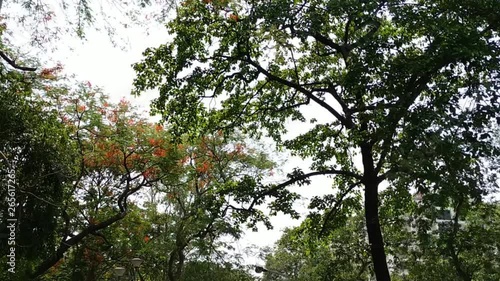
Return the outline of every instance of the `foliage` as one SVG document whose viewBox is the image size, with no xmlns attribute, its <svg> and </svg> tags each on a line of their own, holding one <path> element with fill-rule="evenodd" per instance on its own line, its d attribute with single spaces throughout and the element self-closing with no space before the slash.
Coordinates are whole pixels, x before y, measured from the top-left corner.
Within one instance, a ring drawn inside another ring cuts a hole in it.
<svg viewBox="0 0 500 281">
<path fill-rule="evenodd" d="M 351 217 L 346 224 L 330 231 L 322 237 L 318 237 L 310 220 L 306 219 L 301 226 L 287 230 L 277 243 L 273 252 L 266 257 L 266 270 L 263 280 L 288 280 L 292 281 L 311 280 L 367 280 L 369 276 L 369 269 L 370 261 L 368 253 L 368 245 L 363 227 L 364 223 L 360 213 L 355 217 Z"/>
<path fill-rule="evenodd" d="M 498 203 L 483 203 L 458 209 L 448 208 L 454 214 L 449 218 L 439 217 L 440 209 L 434 208 L 425 215 L 418 210 L 424 202 L 408 198 L 406 208 L 399 208 L 398 211 L 404 210 L 401 216 L 390 217 L 390 223 L 384 223 L 384 233 L 388 242 L 386 246 L 393 280 L 457 280 L 478 281 L 497 280 L 500 267 L 500 256 L 498 252 L 500 219 L 498 209 Z M 364 228 L 362 213 L 354 211 L 347 221 L 328 228 L 320 239 L 317 235 L 316 224 L 307 219 L 298 227 L 286 230 L 274 248 L 266 257 L 264 280 L 367 280 L 370 276 L 369 248 Z M 393 202 L 384 202 L 381 211 L 381 215 L 395 207 Z M 382 193 L 383 197 L 388 196 L 387 191 Z"/>
<path fill-rule="evenodd" d="M 465 202 L 459 205 L 443 208 L 438 206 L 424 207 L 426 203 L 423 199 L 417 201 L 410 199 L 405 209 L 408 213 L 398 217 L 385 225 L 386 236 L 390 242 L 387 248 L 390 255 L 394 276 L 398 280 L 421 280 L 425 278 L 433 280 L 455 280 L 472 281 L 495 280 L 499 278 L 500 256 L 498 252 L 500 219 L 498 211 L 498 202 L 473 204 Z M 382 212 L 393 207 L 387 203 Z M 449 215 L 443 216 L 447 210 Z"/>
<path fill-rule="evenodd" d="M 64 214 L 59 224 L 61 231 L 60 243 L 55 251 L 39 265 L 34 275 L 43 274 L 61 260 L 69 248 L 78 244 L 89 236 L 99 235 L 101 231 L 125 217 L 129 211 L 129 198 L 141 190 L 150 188 L 157 182 L 161 180 L 168 182 L 178 177 L 180 155 L 177 148 L 169 143 L 169 134 L 160 127 L 148 123 L 138 115 L 124 99 L 117 105 L 110 104 L 104 95 L 90 85 L 82 84 L 69 95 L 61 95 L 58 89 L 50 89 L 49 95 L 54 94 L 61 120 L 71 131 L 71 137 L 76 142 L 79 155 L 78 160 L 82 171 L 73 179 L 70 196 L 65 200 L 63 207 Z"/>
<path fill-rule="evenodd" d="M 167 274 L 168 278 L 164 278 L 172 281 L 181 279 L 184 260 L 206 258 L 225 261 L 223 249 L 230 247 L 218 240 L 223 237 L 239 238 L 243 230 L 241 224 L 247 218 L 256 223 L 267 219 L 262 212 L 249 213 L 239 208 L 239 203 L 248 200 L 255 188 L 248 179 L 262 178 L 274 165 L 263 153 L 249 145 L 245 145 L 241 136 L 225 136 L 216 134 L 210 137 L 203 137 L 199 140 L 190 142 L 186 140 L 181 146 L 185 153 L 181 163 L 185 169 L 181 181 L 171 185 L 164 185 L 158 189 L 160 199 L 158 203 L 167 206 L 164 214 L 157 214 L 160 218 L 165 217 L 163 225 L 157 225 L 151 235 L 151 246 L 161 250 L 169 255 L 154 262 L 166 264 L 166 270 L 161 270 L 160 274 Z M 152 203 L 153 208 L 158 204 Z"/>
<path fill-rule="evenodd" d="M 462 197 L 477 200 L 497 186 L 495 174 L 499 167 L 489 165 L 488 159 L 499 157 L 499 147 L 492 144 L 492 126 L 500 121 L 498 72 L 500 48 L 498 38 L 500 12 L 497 0 L 471 1 L 367 1 L 338 1 L 334 0 L 292 1 L 273 0 L 269 1 L 186 1 L 177 11 L 177 17 L 168 23 L 168 31 L 175 36 L 163 46 L 145 50 L 145 60 L 136 64 L 135 94 L 154 88 L 160 89 L 160 95 L 153 103 L 152 108 L 163 115 L 178 136 L 186 132 L 196 135 L 208 131 L 239 129 L 256 136 L 267 135 L 273 138 L 279 147 L 291 150 L 296 155 L 314 160 L 309 174 L 298 169 L 290 173 L 290 179 L 282 184 L 268 186 L 267 192 L 255 193 L 255 202 L 273 194 L 292 183 L 307 184 L 312 175 L 336 175 L 337 197 L 327 196 L 320 205 L 327 207 L 340 204 L 345 196 L 360 187 L 364 197 L 366 226 L 377 281 L 390 280 L 378 212 L 378 186 L 384 180 L 400 194 L 414 188 L 424 195 L 436 193 L 434 202 L 456 204 Z M 312 124 L 312 128 L 295 138 L 284 139 L 286 120 Z M 303 114 L 307 107 L 329 115 L 330 119 L 322 123 Z M 277 197 L 278 202 L 271 206 L 290 206 L 290 198 Z M 256 205 L 252 201 L 246 208 L 252 209 Z M 354 163 L 361 158 L 362 168 Z"/>
<path fill-rule="evenodd" d="M 81 274 L 93 274 L 91 279 L 108 276 L 113 266 L 122 265 L 135 256 L 143 257 L 145 264 L 150 265 L 142 275 L 150 280 L 182 280 L 191 276 L 187 267 L 185 273 L 183 268 L 199 260 L 211 260 L 226 262 L 223 251 L 229 247 L 220 238 L 231 236 L 239 239 L 242 231 L 240 216 L 255 218 L 259 222 L 261 215 L 241 213 L 236 204 L 239 200 L 243 200 L 252 187 L 238 185 L 241 177 L 258 176 L 272 167 L 272 163 L 262 154 L 250 147 L 246 148 L 240 143 L 229 137 L 215 136 L 190 144 L 186 143 L 176 146 L 182 154 L 177 161 L 180 169 L 175 180 L 171 181 L 165 180 L 159 181 L 143 194 L 143 207 L 137 207 L 118 224 L 100 232 L 101 236 L 86 240 L 80 247 L 101 257 L 95 266 L 89 258 L 80 259 L 82 254 L 73 254 L 67 268 L 62 268 L 50 276 L 50 281 L 75 269 L 74 262 L 78 261 Z"/>
<path fill-rule="evenodd" d="M 224 281 L 252 281 L 256 279 L 243 270 L 239 268 L 234 268 L 229 265 L 223 266 L 216 264 L 208 262 L 191 262 L 186 265 L 185 275 L 181 280 L 182 281 L 213 280 Z"/>
<path fill-rule="evenodd" d="M 49 108 L 46 102 L 36 94 L 40 84 L 31 77 L 0 67 L 0 97 L 2 102 L 0 106 L 0 133 L 0 171 L 1 183 L 0 196 L 2 196 L 0 215 L 2 219 L 1 233 L 8 236 L 11 232 L 6 229 L 8 218 L 17 219 L 15 243 L 17 262 L 17 272 L 21 274 L 22 269 L 30 269 L 41 253 L 46 253 L 55 247 L 58 236 L 58 218 L 62 213 L 60 206 L 70 193 L 68 185 L 78 171 L 78 167 L 75 161 L 77 154 L 75 143 L 71 141 L 68 129 L 59 122 L 57 113 Z M 2 256 L 2 279 L 15 280 L 4 276 L 8 273 L 5 258 L 9 248 L 13 245 L 2 239 L 0 249 L 6 254 Z M 7 208 L 13 206 L 15 210 Z M 13 182 L 8 180 L 14 178 Z"/>
<path fill-rule="evenodd" d="M 17 243 L 30 243 L 37 247 L 27 247 L 16 255 L 18 270 L 14 276 L 20 280 L 38 277 L 42 280 L 96 280 L 109 279 L 114 266 L 127 264 L 132 257 L 141 256 L 147 264 L 156 265 L 143 275 L 151 280 L 181 280 L 186 264 L 203 260 L 226 261 L 223 248 L 231 248 L 220 239 L 226 237 L 239 238 L 243 230 L 242 222 L 248 219 L 252 227 L 258 222 L 268 222 L 263 212 L 248 212 L 239 205 L 253 199 L 252 195 L 256 186 L 255 181 L 268 174 L 275 165 L 257 144 L 238 134 L 226 135 L 219 133 L 198 139 L 187 139 L 178 144 L 171 141 L 170 133 L 161 125 L 148 123 L 125 99 L 113 105 L 100 90 L 89 83 L 82 83 L 71 89 L 60 85 L 51 70 L 46 70 L 47 83 L 39 84 L 40 77 L 33 80 L 39 94 L 16 92 L 5 91 L 5 100 L 13 100 L 12 104 L 7 103 L 2 109 L 6 117 L 3 144 L 5 148 L 1 165 L 8 165 L 4 160 L 16 159 L 17 192 L 26 192 L 26 198 L 18 195 L 17 200 L 28 203 L 16 207 L 24 216 L 18 216 L 23 237 L 18 237 Z M 46 181 L 39 181 L 51 167 L 65 168 Z M 23 79 L 32 76 L 9 72 Z M 44 243 L 32 244 L 34 236 Z M 29 194 L 23 187 L 32 184 Z M 20 80 L 18 87 L 24 86 L 24 80 Z M 245 277 L 236 271 L 236 278 Z M 24 171 L 23 165 L 33 168 Z M 9 89 L 16 90 L 15 84 Z"/>
</svg>

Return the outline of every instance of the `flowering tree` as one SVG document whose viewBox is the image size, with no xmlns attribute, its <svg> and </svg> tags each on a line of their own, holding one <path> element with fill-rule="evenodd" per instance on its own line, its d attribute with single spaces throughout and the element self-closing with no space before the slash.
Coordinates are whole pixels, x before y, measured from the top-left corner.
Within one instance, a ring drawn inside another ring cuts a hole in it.
<svg viewBox="0 0 500 281">
<path fill-rule="evenodd" d="M 100 236 L 99 232 L 125 217 L 129 210 L 129 199 L 141 190 L 153 187 L 155 183 L 164 180 L 175 178 L 180 168 L 178 164 L 179 154 L 176 146 L 170 145 L 168 133 L 160 127 L 147 122 L 139 117 L 124 99 L 115 105 L 108 102 L 107 97 L 89 84 L 80 85 L 74 91 L 58 88 L 49 88 L 46 97 L 55 97 L 60 119 L 69 130 L 69 135 L 78 154 L 78 163 L 73 180 L 66 187 L 64 203 L 60 206 L 59 241 L 55 250 L 35 268 L 33 277 L 44 274 L 67 254 L 68 250 L 90 236 Z"/>
<path fill-rule="evenodd" d="M 251 200 L 253 192 L 257 191 L 256 180 L 267 175 L 274 165 L 262 151 L 255 147 L 243 144 L 244 138 L 238 135 L 226 136 L 220 133 L 190 141 L 186 140 L 178 148 L 184 152 L 180 164 L 183 168 L 182 178 L 176 184 L 167 184 L 162 182 L 157 202 L 151 202 L 154 211 L 158 205 L 165 205 L 165 211 L 155 214 L 163 223 L 155 222 L 148 236 L 149 242 L 147 259 L 150 264 L 157 264 L 158 272 L 154 275 L 161 276 L 159 280 L 183 280 L 185 264 L 189 261 L 204 259 L 222 261 L 227 261 L 225 250 L 228 246 L 220 240 L 221 237 L 240 238 L 243 229 L 241 223 L 249 218 L 253 227 L 259 221 L 268 223 L 267 218 L 261 211 L 248 212 L 240 207 L 241 203 Z"/>
<path fill-rule="evenodd" d="M 240 207 L 240 203 L 250 200 L 256 185 L 250 181 L 266 176 L 274 165 L 257 146 L 244 144 L 242 136 L 225 136 L 220 133 L 212 136 L 190 141 L 186 140 L 176 146 L 176 174 L 164 176 L 165 171 L 160 169 L 151 170 L 145 169 L 144 177 L 148 178 L 153 174 L 159 179 L 142 189 L 145 198 L 128 206 L 130 213 L 119 223 L 103 229 L 96 235 L 89 237 L 67 258 L 65 263 L 60 263 L 53 269 L 49 271 L 48 280 L 67 275 L 75 276 L 71 269 L 76 266 L 80 268 L 80 274 L 92 279 L 108 278 L 113 266 L 122 265 L 135 256 L 140 256 L 152 267 L 142 274 L 152 280 L 181 280 L 187 277 L 183 271 L 190 262 L 202 260 L 227 261 L 223 253 L 229 246 L 221 241 L 222 237 L 239 238 L 243 229 L 240 223 L 251 217 L 252 226 L 261 221 L 268 223 L 265 214 L 257 211 L 250 213 Z M 165 157 L 169 152 L 157 147 L 151 150 L 153 157 Z M 94 199 L 88 197 L 79 200 L 86 202 L 85 209 L 93 209 Z M 108 217 L 113 213 L 108 209 L 97 214 L 99 218 Z M 148 145 L 164 145 L 162 140 L 148 139 Z M 114 157 L 110 154 L 104 158 L 106 162 L 113 161 Z M 156 125 L 154 131 L 163 132 L 162 126 Z M 89 166 L 95 166 L 90 161 Z"/>
<path fill-rule="evenodd" d="M 63 141 L 71 153 L 65 152 L 70 161 L 65 177 L 59 182 L 58 201 L 50 201 L 42 186 L 35 186 L 30 192 L 33 196 L 28 200 L 38 203 L 30 212 L 36 213 L 45 208 L 54 208 L 50 218 L 44 217 L 41 222 L 54 220 L 54 234 L 50 237 L 51 245 L 35 257 L 19 256 L 20 261 L 29 261 L 31 266 L 20 266 L 24 272 L 16 274 L 19 279 L 34 278 L 49 280 L 60 278 L 85 278 L 91 280 L 108 278 L 111 268 L 136 254 L 142 255 L 149 263 L 159 265 L 150 274 L 152 279 L 156 276 L 177 280 L 181 279 L 187 261 L 202 259 L 221 259 L 220 246 L 227 246 L 219 240 L 223 236 L 240 237 L 242 229 L 240 223 L 248 219 L 252 228 L 260 221 L 269 224 L 263 211 L 247 211 L 241 205 L 254 199 L 252 194 L 262 187 L 257 184 L 258 180 L 269 174 L 274 165 L 259 146 L 238 134 L 226 135 L 220 132 L 197 139 L 181 139 L 180 143 L 173 142 L 170 134 L 162 125 L 149 123 L 124 99 L 113 105 L 103 93 L 89 83 L 81 83 L 72 89 L 58 85 L 59 65 L 53 69 L 47 69 L 34 83 L 37 94 L 32 96 L 62 129 L 57 135 L 47 131 L 47 137 Z M 38 228 L 42 233 L 48 230 L 43 224 Z"/>
</svg>

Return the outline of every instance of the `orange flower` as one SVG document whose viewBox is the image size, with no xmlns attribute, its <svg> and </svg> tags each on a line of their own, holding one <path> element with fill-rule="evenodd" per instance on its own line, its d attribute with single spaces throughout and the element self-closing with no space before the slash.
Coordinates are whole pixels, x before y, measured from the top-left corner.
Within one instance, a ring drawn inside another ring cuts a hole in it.
<svg viewBox="0 0 500 281">
<path fill-rule="evenodd" d="M 106 154 L 106 158 L 112 158 L 114 155 L 115 154 L 114 151 L 107 151 Z"/>
<path fill-rule="evenodd" d="M 156 124 L 155 128 L 156 132 L 162 131 L 163 130 L 163 126 L 159 124 Z"/>
<path fill-rule="evenodd" d="M 210 164 L 207 162 L 203 162 L 201 165 L 196 168 L 196 171 L 202 173 L 204 173 L 208 171 L 210 167 Z"/>
<path fill-rule="evenodd" d="M 86 107 L 83 105 L 77 107 L 77 112 L 81 112 L 85 111 Z"/>
<path fill-rule="evenodd" d="M 144 177 L 149 178 L 155 177 L 158 171 L 154 168 L 153 167 L 146 169 L 142 174 Z"/>
<path fill-rule="evenodd" d="M 144 242 L 148 243 L 150 241 L 150 237 L 147 235 L 145 236 L 144 237 Z"/>
<path fill-rule="evenodd" d="M 150 139 L 149 140 L 150 145 L 155 146 L 157 145 L 157 140 L 156 140 L 152 138 Z"/>
<path fill-rule="evenodd" d="M 153 155 L 159 157 L 165 157 L 167 155 L 167 151 L 164 149 L 160 148 L 156 148 L 153 152 Z"/>
<path fill-rule="evenodd" d="M 239 18 L 237 15 L 233 14 L 232 13 L 229 17 L 230 19 L 236 22 L 240 19 Z"/>
<path fill-rule="evenodd" d="M 44 79 L 49 79 L 51 80 L 56 78 L 56 76 L 54 74 L 54 70 L 52 69 L 44 68 L 46 69 L 42 69 L 42 71 L 40 73 L 40 77 Z"/>
</svg>

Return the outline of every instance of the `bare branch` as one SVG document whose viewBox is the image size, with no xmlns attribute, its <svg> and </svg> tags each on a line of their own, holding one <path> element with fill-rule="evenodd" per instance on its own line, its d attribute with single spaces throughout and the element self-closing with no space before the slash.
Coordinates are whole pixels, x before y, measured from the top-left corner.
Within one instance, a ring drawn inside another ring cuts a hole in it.
<svg viewBox="0 0 500 281">
<path fill-rule="evenodd" d="M 17 64 L 16 63 L 16 62 L 8 57 L 4 52 L 0 50 L 0 57 L 4 59 L 7 63 L 13 67 L 13 68 L 24 71 L 36 71 L 37 69 L 38 68 L 28 67 L 24 67 Z"/>
</svg>

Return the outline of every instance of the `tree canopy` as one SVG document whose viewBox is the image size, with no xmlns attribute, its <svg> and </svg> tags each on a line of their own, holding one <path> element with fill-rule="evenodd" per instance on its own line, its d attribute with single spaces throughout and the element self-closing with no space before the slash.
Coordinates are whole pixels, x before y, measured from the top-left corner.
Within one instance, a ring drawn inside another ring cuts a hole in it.
<svg viewBox="0 0 500 281">
<path fill-rule="evenodd" d="M 299 227 L 288 229 L 266 257 L 263 280 L 440 280 L 482 281 L 499 279 L 499 205 L 490 198 L 498 192 L 500 160 L 499 42 L 500 4 L 497 0 L 386 1 L 362 0 L 265 0 L 107 1 L 0 1 L 0 99 L 0 196 L 0 227 L 2 280 L 114 280 L 113 268 L 124 267 L 126 276 L 149 280 L 256 280 L 231 242 L 262 225 L 271 229 L 270 215 L 284 214 L 300 219 L 296 201 L 304 194 L 310 197 L 308 215 Z M 151 113 L 162 115 L 162 122 L 154 123 L 125 98 L 114 104 L 98 86 L 62 76 L 63 64 L 41 67 L 44 56 L 21 54 L 18 49 L 48 47 L 47 42 L 71 34 L 83 39 L 90 28 L 106 32 L 112 40 L 123 30 L 152 20 L 164 22 L 170 35 L 160 47 L 145 49 L 143 60 L 135 64 L 134 95 L 158 89 Z M 270 138 L 278 149 L 304 160 L 285 174 L 272 175 L 279 166 L 258 138 Z M 304 187 L 321 175 L 332 179 L 323 196 L 310 196 Z M 139 256 L 146 264 L 138 272 L 129 262 Z M 15 41 L 26 31 L 25 42 Z M 168 18 L 166 10 L 176 8 Z"/>
<path fill-rule="evenodd" d="M 274 164 L 256 142 L 251 142 L 242 135 L 218 133 L 177 143 L 173 142 L 171 135 L 162 125 L 149 122 L 125 98 L 116 104 L 111 103 L 103 92 L 89 83 L 82 83 L 69 87 L 57 82 L 56 70 L 48 69 L 41 76 L 31 73 L 24 75 L 15 70 L 5 72 L 9 79 L 3 92 L 2 121 L 1 153 L 3 195 L 7 198 L 12 186 L 16 202 L 4 201 L 1 216 L 4 220 L 15 218 L 17 222 L 15 245 L 2 244 L 5 253 L 12 245 L 19 249 L 16 253 L 17 270 L 12 278 L 7 270 L 1 271 L 6 279 L 78 280 L 82 279 L 95 280 L 109 277 L 112 267 L 136 255 L 142 255 L 148 263 L 161 265 L 157 271 L 148 272 L 147 276 L 155 280 L 181 280 L 186 263 L 204 259 L 218 263 L 225 262 L 225 258 L 218 258 L 224 248 L 221 236 L 240 238 L 243 223 L 248 219 L 254 224 L 267 219 L 261 212 L 248 213 L 238 208 L 238 202 L 248 201 L 255 185 L 245 184 L 268 173 Z M 2 233 L 10 233 L 3 224 Z M 17 179 L 15 183 L 10 182 L 9 178 Z M 11 214 L 8 207 L 15 207 Z"/>
<path fill-rule="evenodd" d="M 173 38 L 160 47 L 147 49 L 143 61 L 134 65 L 138 75 L 135 81 L 136 95 L 147 89 L 159 88 L 160 94 L 151 107 L 163 115 L 178 136 L 187 132 L 196 135 L 203 131 L 240 129 L 256 136 L 265 135 L 272 137 L 278 145 L 301 157 L 313 159 L 310 173 L 298 169 L 290 173 L 290 180 L 282 184 L 267 186 L 267 191 L 256 193 L 255 198 L 268 196 L 292 183 L 307 184 L 310 177 L 317 175 L 335 175 L 336 196 L 326 196 L 318 206 L 334 206 L 358 191 L 363 194 L 366 225 L 376 280 L 390 280 L 378 211 L 380 183 L 385 182 L 401 195 L 415 189 L 425 195 L 437 190 L 441 201 L 457 201 L 464 197 L 480 200 L 481 196 L 496 187 L 495 169 L 486 159 L 498 157 L 500 149 L 492 143 L 492 131 L 499 122 L 498 60 L 500 47 L 498 39 L 500 8 L 495 0 L 475 1 L 319 1 L 215 1 L 185 1 L 167 27 Z M 309 130 L 295 138 L 284 139 L 287 119 L 311 125 Z M 303 109 L 314 106 L 323 113 L 329 114 L 331 120 L 321 123 L 303 115 Z"/>
</svg>

